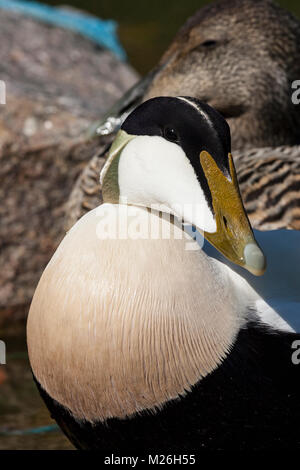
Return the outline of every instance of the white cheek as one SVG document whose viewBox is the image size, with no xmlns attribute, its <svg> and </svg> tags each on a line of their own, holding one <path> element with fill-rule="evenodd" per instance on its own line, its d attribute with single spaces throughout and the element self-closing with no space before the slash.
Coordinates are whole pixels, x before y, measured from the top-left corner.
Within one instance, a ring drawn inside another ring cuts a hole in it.
<svg viewBox="0 0 300 470">
<path fill-rule="evenodd" d="M 120 201 L 145 206 L 160 204 L 172 213 L 183 218 L 187 222 L 209 232 L 216 232 L 216 224 L 212 213 L 206 201 L 205 197 L 193 168 L 181 147 L 158 136 L 138 136 L 127 144 L 121 154 L 119 165 L 119 177 Z"/>
</svg>

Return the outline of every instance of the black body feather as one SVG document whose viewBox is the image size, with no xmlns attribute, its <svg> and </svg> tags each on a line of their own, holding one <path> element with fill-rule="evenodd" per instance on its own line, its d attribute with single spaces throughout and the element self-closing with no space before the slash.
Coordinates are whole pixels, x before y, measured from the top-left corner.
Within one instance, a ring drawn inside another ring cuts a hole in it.
<svg viewBox="0 0 300 470">
<path fill-rule="evenodd" d="M 252 323 L 245 329 L 241 330 L 231 352 L 220 367 L 196 385 L 186 396 L 168 403 L 155 413 L 146 411 L 129 419 L 110 419 L 104 423 L 99 422 L 94 424 L 74 419 L 70 412 L 53 399 L 38 385 L 41 394 L 53 417 L 70 440 L 78 449 L 97 449 L 107 452 L 124 453 L 128 455 L 132 452 L 146 455 L 152 452 L 175 453 L 194 453 L 203 449 L 212 450 L 295 449 L 300 448 L 299 420 L 300 416 L 300 365 L 292 363 L 292 356 L 295 351 L 292 347 L 294 341 L 300 339 L 300 334 L 276 332 L 262 325 Z"/>
</svg>

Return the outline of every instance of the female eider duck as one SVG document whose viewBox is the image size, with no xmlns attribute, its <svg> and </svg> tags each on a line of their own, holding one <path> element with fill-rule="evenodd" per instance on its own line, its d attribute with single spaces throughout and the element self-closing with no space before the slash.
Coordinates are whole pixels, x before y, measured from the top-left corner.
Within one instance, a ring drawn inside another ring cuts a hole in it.
<svg viewBox="0 0 300 470">
<path fill-rule="evenodd" d="M 292 95 L 298 92 L 291 85 L 300 78 L 300 24 L 298 19 L 271 0 L 223 0 L 212 2 L 199 10 L 180 29 L 156 68 L 123 97 L 108 114 L 101 126 L 96 126 L 100 134 L 111 133 L 133 107 L 143 100 L 162 95 L 172 96 L 183 95 L 194 96 L 214 107 L 227 119 L 230 126 L 236 168 L 244 204 L 253 227 L 262 230 L 285 228 L 300 229 L 300 106 L 295 104 Z M 105 162 L 100 150 L 89 162 L 77 181 L 68 203 L 67 226 L 71 226 L 85 212 L 99 205 L 101 196 L 98 178 L 99 170 Z"/>
<path fill-rule="evenodd" d="M 299 444 L 298 419 L 299 415 L 300 369 L 292 362 L 292 345 L 300 336 L 263 321 L 254 307 L 259 296 L 244 280 L 229 267 L 206 253 L 186 230 L 185 225 L 196 227 L 215 248 L 232 262 L 257 275 L 264 274 L 265 258 L 255 239 L 241 200 L 231 153 L 229 127 L 221 115 L 206 104 L 190 97 L 160 97 L 144 102 L 127 117 L 113 144 L 106 164 L 101 173 L 104 204 L 86 214 L 69 231 L 46 268 L 35 292 L 29 314 L 27 332 L 30 363 L 39 390 L 52 415 L 74 445 L 82 449 L 100 449 L 106 452 L 149 453 L 153 452 L 194 453 L 201 449 L 287 448 Z"/>
</svg>

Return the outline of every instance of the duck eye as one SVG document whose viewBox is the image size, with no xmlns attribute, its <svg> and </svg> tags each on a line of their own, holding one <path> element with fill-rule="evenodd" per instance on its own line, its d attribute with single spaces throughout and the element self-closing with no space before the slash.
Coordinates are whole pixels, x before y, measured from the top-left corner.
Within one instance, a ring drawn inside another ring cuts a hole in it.
<svg viewBox="0 0 300 470">
<path fill-rule="evenodd" d="M 170 141 L 173 142 L 178 142 L 179 140 L 177 132 L 172 127 L 166 126 L 163 133 L 165 138 Z"/>
<path fill-rule="evenodd" d="M 216 40 L 207 40 L 202 43 L 201 44 L 202 47 L 208 48 L 212 48 L 216 46 L 218 45 L 216 44 L 218 44 Z"/>
</svg>

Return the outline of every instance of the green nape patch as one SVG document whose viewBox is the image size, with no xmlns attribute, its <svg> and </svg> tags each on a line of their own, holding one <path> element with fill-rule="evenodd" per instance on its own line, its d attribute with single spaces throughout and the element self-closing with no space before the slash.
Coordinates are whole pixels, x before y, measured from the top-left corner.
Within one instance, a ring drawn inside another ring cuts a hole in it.
<svg viewBox="0 0 300 470">
<path fill-rule="evenodd" d="M 113 143 L 110 149 L 106 163 L 102 171 L 101 178 L 102 189 L 103 203 L 119 204 L 119 194 L 120 196 L 118 177 L 119 160 L 120 158 L 121 152 L 128 143 L 131 140 L 137 136 L 133 135 L 128 135 L 124 130 L 119 130 Z"/>
</svg>

